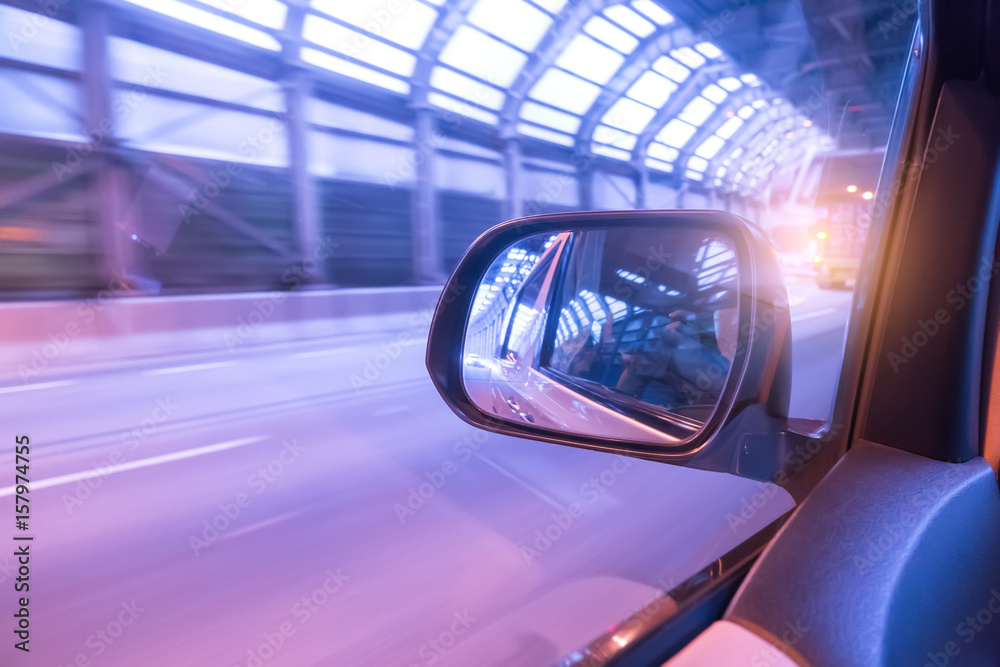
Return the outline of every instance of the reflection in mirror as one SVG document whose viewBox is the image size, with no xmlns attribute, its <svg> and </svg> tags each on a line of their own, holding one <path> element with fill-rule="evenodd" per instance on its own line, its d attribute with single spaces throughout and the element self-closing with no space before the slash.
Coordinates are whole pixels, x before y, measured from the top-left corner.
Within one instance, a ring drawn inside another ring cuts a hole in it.
<svg viewBox="0 0 1000 667">
<path fill-rule="evenodd" d="M 738 344 L 739 301 L 737 259 L 730 239 L 717 233 L 688 228 L 620 227 L 603 230 L 540 235 L 524 239 L 507 249 L 491 264 L 477 290 L 467 327 L 464 351 L 464 383 L 471 400 L 481 409 L 502 419 L 525 422 L 560 432 L 660 444 L 678 443 L 693 436 L 710 419 L 725 386 Z"/>
</svg>

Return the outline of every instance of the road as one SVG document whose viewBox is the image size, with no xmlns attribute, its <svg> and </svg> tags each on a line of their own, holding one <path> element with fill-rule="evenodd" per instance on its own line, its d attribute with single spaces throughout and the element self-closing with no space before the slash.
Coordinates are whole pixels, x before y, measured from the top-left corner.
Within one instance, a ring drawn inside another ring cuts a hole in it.
<svg viewBox="0 0 1000 667">
<path fill-rule="evenodd" d="M 388 332 L 375 339 L 356 338 L 248 350 L 226 359 L 165 359 L 159 364 L 50 378 L 34 389 L 0 388 L 9 440 L 18 432 L 31 435 L 31 461 L 30 578 L 31 654 L 15 652 L 11 632 L 17 562 L 6 547 L 0 557 L 0 607 L 5 626 L 0 665 L 242 666 L 283 665 L 547 665 L 585 643 L 734 546 L 788 509 L 780 494 L 769 495 L 743 522 L 733 518 L 766 488 L 738 478 L 486 434 L 461 423 L 438 398 L 422 370 L 423 340 Z M 793 416 L 823 417 L 833 393 L 850 294 L 819 291 L 809 282 L 791 282 L 795 362 Z M 14 489 L 0 489 L 9 520 Z"/>
</svg>

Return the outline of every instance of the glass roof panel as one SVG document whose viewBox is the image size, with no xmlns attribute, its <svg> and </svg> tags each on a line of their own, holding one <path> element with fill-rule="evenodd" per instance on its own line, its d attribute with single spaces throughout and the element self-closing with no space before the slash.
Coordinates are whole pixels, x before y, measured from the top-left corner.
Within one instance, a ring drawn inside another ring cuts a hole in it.
<svg viewBox="0 0 1000 667">
<path fill-rule="evenodd" d="M 728 95 L 726 91 L 714 84 L 710 84 L 704 88 L 701 94 L 714 103 L 718 104 L 724 101 Z"/>
<path fill-rule="evenodd" d="M 552 18 L 546 13 L 522 0 L 478 0 L 467 16 L 469 22 L 525 51 L 533 51 L 552 24 Z"/>
<path fill-rule="evenodd" d="M 656 30 L 656 26 L 648 20 L 625 5 L 613 5 L 604 10 L 604 14 L 610 19 L 621 26 L 640 37 L 647 37 Z"/>
<path fill-rule="evenodd" d="M 699 172 L 703 172 L 707 169 L 708 165 L 708 161 L 705 159 L 694 154 L 688 161 L 688 168 L 695 170 Z"/>
<path fill-rule="evenodd" d="M 541 7 L 554 14 L 560 12 L 568 0 L 533 0 L 534 4 L 538 5 Z M 445 0 L 439 0 L 443 2 Z"/>
<path fill-rule="evenodd" d="M 578 34 L 571 41 L 555 61 L 558 66 L 601 85 L 605 85 L 618 70 L 625 60 L 624 56 L 583 34 Z"/>
<path fill-rule="evenodd" d="M 602 144 L 594 144 L 591 149 L 593 153 L 620 160 L 627 161 L 631 159 L 631 154 L 628 150 L 623 150 Z"/>
<path fill-rule="evenodd" d="M 723 52 L 716 46 L 710 42 L 701 42 L 695 45 L 696 50 L 707 58 L 712 59 L 719 59 L 724 56 Z"/>
<path fill-rule="evenodd" d="M 127 0 L 133 4 L 218 33 L 267 49 L 277 51 L 281 50 L 281 45 L 274 37 L 267 33 L 192 6 L 177 0 Z"/>
<path fill-rule="evenodd" d="M 525 101 L 522 105 L 520 111 L 520 117 L 525 120 L 544 125 L 572 134 L 576 133 L 579 129 L 581 121 L 578 117 L 554 109 L 550 107 L 529 101 Z"/>
<path fill-rule="evenodd" d="M 668 78 L 678 83 L 684 82 L 690 76 L 691 70 L 675 60 L 666 56 L 662 56 L 653 63 L 652 68 Z"/>
<path fill-rule="evenodd" d="M 744 83 L 751 86 L 757 86 L 761 85 L 761 82 L 757 76 L 751 73 L 747 73 L 740 76 L 740 80 Z"/>
<path fill-rule="evenodd" d="M 740 118 L 745 120 L 749 118 L 755 114 L 755 109 L 750 105 L 745 105 L 739 109 L 737 113 Z"/>
<path fill-rule="evenodd" d="M 420 49 L 439 15 L 436 10 L 417 0 L 395 0 L 391 3 L 380 0 L 312 0 L 312 6 L 322 12 L 386 40 L 414 50 Z M 361 41 L 353 44 L 362 48 L 370 37 L 364 36 Z M 220 3 L 233 0 L 215 0 Z M 348 55 L 355 55 L 345 50 Z"/>
<path fill-rule="evenodd" d="M 462 25 L 454 33 L 440 54 L 440 61 L 489 82 L 498 87 L 505 88 L 511 85 L 524 65 L 527 59 L 526 55 L 473 27 Z"/>
<path fill-rule="evenodd" d="M 627 91 L 627 96 L 656 108 L 663 106 L 677 89 L 677 85 L 659 74 L 651 70 L 646 70 Z"/>
<path fill-rule="evenodd" d="M 303 47 L 301 51 L 301 57 L 303 61 L 341 74 L 353 78 L 401 93 L 406 94 L 410 92 L 409 84 L 405 81 L 389 75 L 311 48 Z"/>
<path fill-rule="evenodd" d="M 665 162 L 671 163 L 679 157 L 679 152 L 676 148 L 669 147 L 659 142 L 653 142 L 650 143 L 647 149 L 647 155 Z"/>
<path fill-rule="evenodd" d="M 631 6 L 659 25 L 668 25 L 674 21 L 673 16 L 656 4 L 650 0 L 634 0 Z"/>
<path fill-rule="evenodd" d="M 428 93 L 427 101 L 434 105 L 453 112 L 478 120 L 485 123 L 495 125 L 498 121 L 497 115 L 447 95 L 432 91 Z"/>
<path fill-rule="evenodd" d="M 673 58 L 690 68 L 695 69 L 704 65 L 707 61 L 703 56 L 690 47 L 683 47 L 672 50 L 670 54 Z"/>
<path fill-rule="evenodd" d="M 276 30 L 283 28 L 287 11 L 287 6 L 277 0 L 244 0 L 240 2 L 228 2 L 224 0 L 198 0 L 198 1 L 224 12 L 228 12 Z"/>
<path fill-rule="evenodd" d="M 655 115 L 656 111 L 649 106 L 640 103 L 626 97 L 621 97 L 613 104 L 603 116 L 602 121 L 607 124 L 634 133 L 639 133 L 648 125 Z"/>
<path fill-rule="evenodd" d="M 625 54 L 632 53 L 640 42 L 637 38 L 600 16 L 593 16 L 584 26 L 584 31 L 606 44 Z"/>
<path fill-rule="evenodd" d="M 718 85 L 730 92 L 736 91 L 743 86 L 742 82 L 735 77 L 724 77 L 717 82 Z"/>
<path fill-rule="evenodd" d="M 716 105 L 703 97 L 697 96 L 689 102 L 678 116 L 682 120 L 699 127 L 712 113 L 716 109 Z"/>
<path fill-rule="evenodd" d="M 669 163 L 664 162 L 651 158 L 647 158 L 645 162 L 646 166 L 659 170 L 667 172 L 673 172 L 673 165 Z"/>
<path fill-rule="evenodd" d="M 433 87 L 462 99 L 470 101 L 476 104 L 498 110 L 504 105 L 505 94 L 501 91 L 477 80 L 467 77 L 448 68 L 437 66 L 432 71 L 429 84 Z"/>
<path fill-rule="evenodd" d="M 568 135 L 529 124 L 525 123 L 519 123 L 517 127 L 519 133 L 524 135 L 529 136 L 570 147 L 574 145 L 574 138 Z"/>
<path fill-rule="evenodd" d="M 715 134 L 724 139 L 728 139 L 732 137 L 739 128 L 744 124 L 744 120 L 738 116 L 734 116 L 729 118 L 726 122 L 721 125 Z"/>
<path fill-rule="evenodd" d="M 303 27 L 303 39 L 346 54 L 360 61 L 403 76 L 412 75 L 416 62 L 416 57 L 412 54 L 383 42 L 368 37 L 356 31 L 314 15 L 307 15 Z"/>
<path fill-rule="evenodd" d="M 695 155 L 708 160 L 712 159 L 725 145 L 725 140 L 716 135 L 708 138 L 695 150 Z"/>
<path fill-rule="evenodd" d="M 677 148 L 683 148 L 696 131 L 696 127 L 679 119 L 674 118 L 658 133 L 657 138 L 665 144 Z"/>
<path fill-rule="evenodd" d="M 598 125 L 595 129 L 592 137 L 593 141 L 604 144 L 611 145 L 624 150 L 632 150 L 635 146 L 637 139 L 635 135 L 604 125 Z"/>
<path fill-rule="evenodd" d="M 530 92 L 529 97 L 579 115 L 590 109 L 600 92 L 601 88 L 572 74 L 550 67 L 539 79 Z"/>
</svg>

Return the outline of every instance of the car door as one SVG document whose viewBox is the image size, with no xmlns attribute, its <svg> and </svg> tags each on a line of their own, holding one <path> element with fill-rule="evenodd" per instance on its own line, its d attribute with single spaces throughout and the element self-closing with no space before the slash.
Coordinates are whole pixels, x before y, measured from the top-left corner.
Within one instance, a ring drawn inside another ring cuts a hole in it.
<svg viewBox="0 0 1000 667">
<path fill-rule="evenodd" d="M 1000 654 L 998 625 L 988 630 L 1000 575 L 1000 500 L 997 496 L 995 420 L 990 420 L 997 310 L 988 288 L 995 269 L 996 226 L 1000 204 L 995 194 L 1000 112 L 996 97 L 995 11 L 991 2 L 972 2 L 959 8 L 932 1 L 921 8 L 921 26 L 914 41 L 898 114 L 876 199 L 873 229 L 854 302 L 835 409 L 828 425 L 788 422 L 772 441 L 820 443 L 794 491 L 805 498 L 786 521 L 780 520 L 669 594 L 672 605 L 630 618 L 569 658 L 563 664 L 649 664 L 669 658 L 707 627 L 706 631 L 675 659 L 678 664 L 743 664 L 763 655 L 802 664 L 989 664 Z M 442 395 L 465 419 L 484 427 L 543 440 L 658 458 L 629 444 L 572 432 L 564 438 L 476 418 L 470 405 L 456 405 L 456 376 L 448 376 L 438 347 L 461 336 L 460 326 L 438 326 L 449 314 L 440 310 L 429 345 L 428 365 Z M 719 470 L 725 457 L 688 457 L 668 462 Z M 734 471 L 761 478 L 762 469 Z M 716 434 L 712 446 L 725 446 L 726 437 Z"/>
</svg>

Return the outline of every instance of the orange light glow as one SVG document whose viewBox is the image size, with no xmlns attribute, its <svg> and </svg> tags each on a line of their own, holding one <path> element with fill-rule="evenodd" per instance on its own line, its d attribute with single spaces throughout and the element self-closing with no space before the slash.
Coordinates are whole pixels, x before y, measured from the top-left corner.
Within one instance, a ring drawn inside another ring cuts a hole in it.
<svg viewBox="0 0 1000 667">
<path fill-rule="evenodd" d="M 816 233 L 816 238 L 820 240 L 824 240 L 828 238 L 828 233 L 824 231 L 820 231 Z"/>
<path fill-rule="evenodd" d="M 874 196 L 874 193 L 870 191 L 865 191 L 862 196 L 864 200 L 872 200 Z"/>
<path fill-rule="evenodd" d="M 847 186 L 847 192 L 852 193 L 853 193 L 857 192 L 858 188 L 856 185 L 851 185 Z"/>
<path fill-rule="evenodd" d="M 813 257 L 813 262 L 817 264 L 822 262 L 822 260 L 821 256 L 817 255 Z"/>
<path fill-rule="evenodd" d="M 807 119 L 802 122 L 803 127 L 811 127 L 814 123 L 810 120 Z"/>
</svg>

